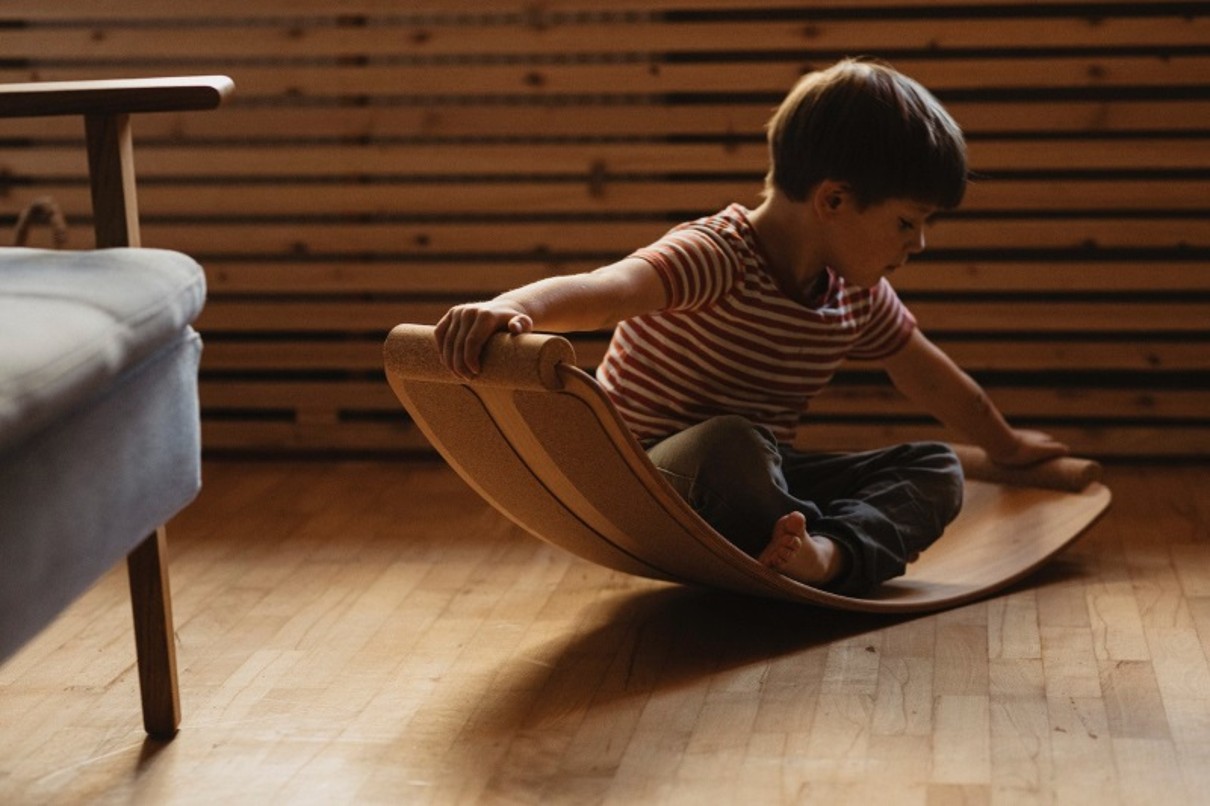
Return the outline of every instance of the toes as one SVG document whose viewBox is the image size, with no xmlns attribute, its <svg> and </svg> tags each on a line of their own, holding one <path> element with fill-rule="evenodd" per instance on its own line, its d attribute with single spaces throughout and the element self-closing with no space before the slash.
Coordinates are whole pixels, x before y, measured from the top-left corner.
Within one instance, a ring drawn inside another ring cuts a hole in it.
<svg viewBox="0 0 1210 806">
<path fill-rule="evenodd" d="M 761 555 L 758 559 L 762 564 L 775 569 L 781 566 L 786 560 L 784 552 L 779 547 L 768 547 Z"/>
<path fill-rule="evenodd" d="M 797 536 L 805 532 L 805 517 L 802 512 L 795 511 L 791 511 L 778 520 L 775 531 L 779 531 Z"/>
<path fill-rule="evenodd" d="M 777 537 L 762 553 L 758 559 L 763 564 L 776 570 L 790 562 L 801 548 L 803 544 L 803 539 L 797 535 L 783 534 Z"/>
</svg>

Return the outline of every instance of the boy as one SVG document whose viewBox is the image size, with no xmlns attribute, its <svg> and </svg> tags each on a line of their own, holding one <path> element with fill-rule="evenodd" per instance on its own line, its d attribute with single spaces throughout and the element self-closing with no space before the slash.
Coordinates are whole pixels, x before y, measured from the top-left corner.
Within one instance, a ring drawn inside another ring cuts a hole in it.
<svg viewBox="0 0 1210 806">
<path fill-rule="evenodd" d="M 764 564 L 803 583 L 857 596 L 896 576 L 939 536 L 961 506 L 963 475 L 954 453 L 942 443 L 916 443 L 856 454 L 801 453 L 790 446 L 802 408 L 824 387 L 845 357 L 880 360 L 900 392 L 1006 465 L 1029 464 L 1066 453 L 1066 447 L 1043 433 L 1011 429 L 980 387 L 923 335 L 885 278 L 926 246 L 922 228 L 936 211 L 959 206 L 968 176 L 962 132 L 935 98 L 917 83 L 879 62 L 848 60 L 802 78 L 768 123 L 770 165 L 763 202 L 752 211 L 735 204 L 717 214 L 679 227 L 624 260 L 589 273 L 544 279 L 486 302 L 452 307 L 435 329 L 445 363 L 463 378 L 477 374 L 482 347 L 493 332 L 578 331 L 617 327 L 597 378 L 663 475 L 717 531 Z"/>
</svg>

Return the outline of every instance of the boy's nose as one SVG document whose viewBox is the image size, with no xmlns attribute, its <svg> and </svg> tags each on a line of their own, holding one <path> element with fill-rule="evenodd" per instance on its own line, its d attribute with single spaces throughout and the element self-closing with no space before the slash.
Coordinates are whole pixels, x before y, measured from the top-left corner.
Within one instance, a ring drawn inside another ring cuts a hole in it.
<svg viewBox="0 0 1210 806">
<path fill-rule="evenodd" d="M 926 239 L 923 229 L 920 229 L 916 238 L 913 238 L 908 245 L 908 254 L 917 254 L 925 250 L 926 244 Z"/>
</svg>

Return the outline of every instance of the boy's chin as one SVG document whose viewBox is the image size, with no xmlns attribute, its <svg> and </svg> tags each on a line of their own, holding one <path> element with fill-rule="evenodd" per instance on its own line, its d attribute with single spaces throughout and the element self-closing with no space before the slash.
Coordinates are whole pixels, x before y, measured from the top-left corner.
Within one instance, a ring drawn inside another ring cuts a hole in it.
<svg viewBox="0 0 1210 806">
<path fill-rule="evenodd" d="M 897 265 L 890 265 L 879 268 L 873 267 L 859 270 L 837 269 L 833 268 L 845 281 L 847 285 L 861 288 L 870 288 L 878 284 L 882 279 L 887 278 L 900 267 Z"/>
<path fill-rule="evenodd" d="M 874 269 L 853 275 L 849 280 L 849 284 L 862 288 L 871 288 L 883 280 L 889 278 L 897 267 L 886 267 L 879 269 Z"/>
<path fill-rule="evenodd" d="M 879 272 L 878 279 L 889 279 L 901 268 L 903 264 L 893 264 L 885 267 Z"/>
</svg>

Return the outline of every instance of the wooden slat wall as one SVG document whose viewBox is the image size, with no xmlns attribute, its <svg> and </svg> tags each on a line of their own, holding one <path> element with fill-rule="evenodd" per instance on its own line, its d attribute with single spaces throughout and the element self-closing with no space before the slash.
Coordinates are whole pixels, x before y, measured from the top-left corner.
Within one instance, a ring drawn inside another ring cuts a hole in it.
<svg viewBox="0 0 1210 806">
<path fill-rule="evenodd" d="M 764 170 L 763 123 L 797 75 L 846 55 L 879 55 L 930 86 L 968 131 L 973 167 L 982 175 L 961 211 L 943 217 L 929 235 L 929 250 L 895 281 L 928 333 L 984 383 L 1015 422 L 1052 430 L 1083 452 L 1106 456 L 1207 456 L 1210 446 L 1210 23 L 1202 2 L 930 2 L 906 0 L 608 0 L 517 2 L 477 0 L 200 0 L 187 4 L 126 0 L 6 0 L 0 10 L 0 80 L 17 81 L 221 72 L 236 79 L 236 98 L 219 112 L 141 117 L 135 131 L 145 244 L 189 251 L 207 266 L 211 297 L 200 324 L 206 343 L 202 380 L 205 443 L 210 451 L 409 451 L 427 448 L 381 379 L 380 340 L 399 321 L 433 321 L 451 303 L 494 293 L 549 274 L 593 268 L 654 239 L 671 225 L 738 201 L 755 205 Z M 67 209 L 76 247 L 90 244 L 82 133 L 77 121 L 7 121 L 0 125 L 0 226 L 36 196 L 50 194 Z M 811 411 L 803 437 L 821 447 L 856 447 L 942 433 L 897 397 L 874 366 L 853 364 Z M 586 365 L 600 357 L 602 335 L 576 337 Z"/>
</svg>

